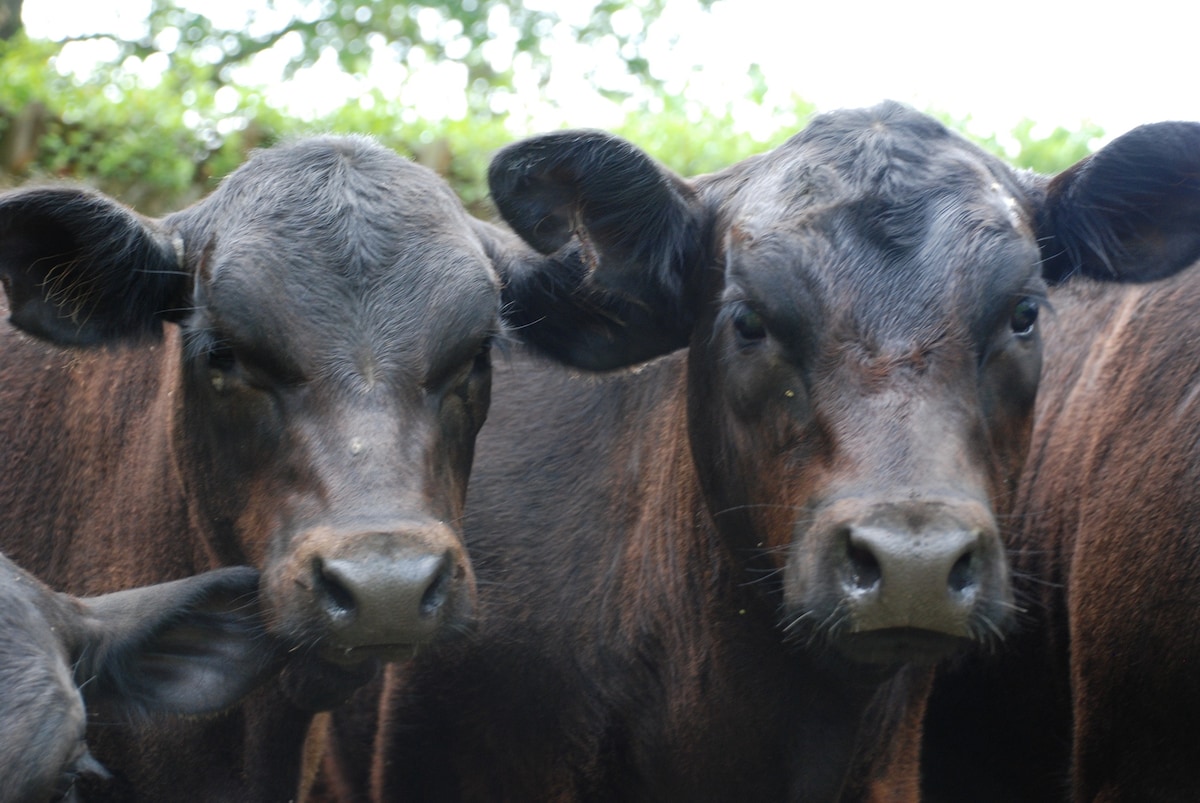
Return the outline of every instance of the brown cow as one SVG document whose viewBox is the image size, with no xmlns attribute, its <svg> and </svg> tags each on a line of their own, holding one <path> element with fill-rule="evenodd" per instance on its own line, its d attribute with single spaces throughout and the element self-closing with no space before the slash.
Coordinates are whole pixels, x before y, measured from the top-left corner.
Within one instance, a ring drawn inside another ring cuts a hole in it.
<svg viewBox="0 0 1200 803">
<path fill-rule="evenodd" d="M 1014 639 L 999 654 L 957 666 L 940 677 L 930 708 L 925 749 L 927 791 L 930 801 L 1191 801 L 1200 799 L 1200 674 L 1200 641 L 1195 614 L 1200 604 L 1200 275 L 1200 266 L 1158 284 L 1115 288 L 1078 277 L 1051 295 L 1057 314 L 1047 327 L 1047 366 L 1038 400 L 1031 453 L 1018 490 L 1012 539 L 1018 592 L 1028 610 Z M 1146 218 L 1170 222 L 1179 259 L 1200 261 L 1200 146 L 1191 135 L 1179 138 L 1180 159 L 1189 166 L 1177 172 L 1174 202 L 1164 209 L 1146 200 Z"/>
<path fill-rule="evenodd" d="M 269 631 L 293 650 L 281 676 L 222 717 L 129 729 L 96 722 L 88 738 L 115 778 L 94 799 L 272 801 L 294 797 L 302 742 L 313 712 L 333 706 L 374 674 L 380 660 L 408 656 L 418 644 L 460 633 L 471 621 L 475 587 L 459 529 L 475 435 L 488 409 L 491 340 L 501 329 L 501 306 L 545 306 L 557 351 L 572 360 L 603 365 L 647 355 L 659 324 L 653 301 L 589 290 L 578 264 L 539 255 L 508 232 L 470 218 L 441 178 L 362 138 L 316 138 L 260 152 L 203 201 L 159 220 L 146 219 L 97 192 L 66 187 L 24 189 L 0 196 L 0 272 L 15 324 L 43 341 L 4 326 L 0 344 L 0 547 L 40 578 L 75 595 L 89 595 L 182 577 L 220 566 L 246 563 L 262 570 L 262 603 Z M 656 215 L 623 232 L 595 232 L 594 241 L 621 252 L 635 251 L 622 238 L 653 239 Z M 578 289 L 587 309 L 570 308 Z"/>
<path fill-rule="evenodd" d="M 389 676 L 377 723 L 365 696 L 335 715 L 328 783 L 345 799 L 476 801 L 914 800 L 920 719 L 933 661 L 966 644 L 995 644 L 1013 618 L 1008 569 L 998 534 L 1026 451 L 1041 360 L 1039 312 L 1049 282 L 1075 270 L 1119 281 L 1167 276 L 1191 261 L 1178 229 L 1142 212 L 1147 204 L 1195 200 L 1177 174 L 1189 164 L 1169 128 L 1115 142 L 1095 158 L 1053 180 L 1013 170 L 921 114 L 889 104 L 822 116 L 781 147 L 716 174 L 684 182 L 627 143 L 597 132 L 566 132 L 539 137 L 501 151 L 491 170 L 493 195 L 510 226 L 545 253 L 584 253 L 597 281 L 619 292 L 659 298 L 663 329 L 688 348 L 626 372 L 580 377 L 522 353 L 496 379 L 492 418 L 481 434 L 465 527 L 481 587 L 481 628 L 467 640 L 435 646 Z M 672 221 L 650 245 L 667 258 L 652 264 L 588 238 L 596 231 L 620 231 L 669 200 Z M 514 308 L 510 315 L 536 336 L 547 308 Z M 373 747 L 374 768 L 360 766 Z"/>
<path fill-rule="evenodd" d="M 265 635 L 256 603 L 258 572 L 248 568 L 225 568 L 168 583 L 88 598 L 76 598 L 54 592 L 0 553 L 0 765 L 4 770 L 0 803 L 22 803 L 76 799 L 76 782 L 83 777 L 107 777 L 107 771 L 90 755 L 85 738 L 85 701 L 88 709 L 110 718 L 143 718 L 151 714 L 208 715 L 234 704 L 279 666 L 274 641 Z"/>
</svg>

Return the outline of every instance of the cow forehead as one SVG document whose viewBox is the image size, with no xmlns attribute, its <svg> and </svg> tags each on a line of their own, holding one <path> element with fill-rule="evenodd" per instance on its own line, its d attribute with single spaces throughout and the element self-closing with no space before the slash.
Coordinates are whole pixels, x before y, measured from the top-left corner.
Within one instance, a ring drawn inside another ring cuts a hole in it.
<svg viewBox="0 0 1200 803">
<path fill-rule="evenodd" d="M 435 373 L 440 365 L 469 358 L 483 339 L 499 330 L 499 288 L 479 255 L 446 249 L 436 255 L 406 256 L 393 264 L 394 271 L 350 281 L 338 270 L 326 264 L 306 266 L 306 280 L 272 291 L 269 285 L 251 278 L 255 273 L 241 262 L 235 270 L 218 273 L 209 290 L 207 302 L 193 319 L 193 328 L 209 330 L 209 338 L 250 349 L 305 377 L 365 375 L 369 386 L 379 379 L 404 383 Z"/>
<path fill-rule="evenodd" d="M 898 337 L 907 329 L 953 318 L 970 328 L 974 319 L 990 317 L 993 307 L 1009 305 L 1016 296 L 1041 292 L 1036 244 L 1015 173 L 927 118 L 903 115 L 886 123 L 857 113 L 816 126 L 816 134 L 803 133 L 750 167 L 725 200 L 724 249 L 728 281 L 748 300 L 777 309 L 781 317 L 790 306 L 807 316 L 837 316 L 853 330 L 893 330 Z"/>
<path fill-rule="evenodd" d="M 325 138 L 261 154 L 224 182 L 204 203 L 171 221 L 183 232 L 189 264 L 198 277 L 196 298 L 208 324 L 239 330 L 249 340 L 291 340 L 301 346 L 306 339 L 347 337 L 395 341 L 449 320 L 472 331 L 493 326 L 498 313 L 499 278 L 470 225 L 466 210 L 437 175 L 365 140 Z"/>
<path fill-rule="evenodd" d="M 888 223 L 857 209 L 837 209 L 800 227 L 774 229 L 752 237 L 732 230 L 726 244 L 726 300 L 746 302 L 766 316 L 778 335 L 793 325 L 796 338 L 812 339 L 814 327 L 837 338 L 881 342 L 937 341 L 952 333 L 978 343 L 1020 297 L 1044 295 L 1037 249 L 1032 240 L 1015 229 L 983 226 L 972 220 L 968 209 L 942 208 L 931 211 L 931 219 L 914 228 L 920 236 L 881 231 Z"/>
<path fill-rule="evenodd" d="M 472 235 L 468 214 L 446 183 L 436 174 L 364 139 L 354 138 L 324 138 L 263 152 L 229 177 L 200 207 L 189 222 L 188 248 L 194 248 L 201 242 L 226 254 L 260 255 L 262 266 L 278 265 L 295 274 L 307 261 L 334 264 L 350 281 L 381 270 L 392 274 L 397 266 L 422 265 L 424 271 L 452 270 L 444 256 L 459 251 L 479 255 L 478 263 L 486 265 L 481 246 Z"/>
<path fill-rule="evenodd" d="M 931 119 L 908 109 L 887 104 L 876 109 L 843 111 L 817 118 L 810 126 L 774 150 L 728 171 L 736 177 L 724 202 L 732 219 L 767 225 L 793 219 L 823 208 L 869 202 L 877 208 L 919 210 L 922 202 L 945 203 L 946 197 L 965 205 L 985 205 L 1012 225 L 1029 225 L 1017 197 L 1021 193 L 1017 174 L 1007 165 Z"/>
<path fill-rule="evenodd" d="M 500 281 L 481 245 L 466 226 L 446 226 L 444 221 L 430 221 L 425 225 L 382 226 L 377 220 L 340 220 L 338 229 L 317 225 L 296 227 L 294 237 L 285 236 L 277 227 L 267 231 L 256 225 L 216 236 L 215 243 L 201 257 L 200 280 L 214 295 L 270 296 L 285 290 L 294 294 L 279 299 L 299 305 L 327 306 L 341 300 L 339 296 L 388 297 L 395 303 L 405 304 L 457 293 L 495 295 Z"/>
</svg>

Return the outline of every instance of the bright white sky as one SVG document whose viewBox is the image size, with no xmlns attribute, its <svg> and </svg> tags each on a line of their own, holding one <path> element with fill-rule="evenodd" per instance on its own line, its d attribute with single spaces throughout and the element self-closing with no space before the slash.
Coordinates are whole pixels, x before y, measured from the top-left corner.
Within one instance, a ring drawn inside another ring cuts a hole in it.
<svg viewBox="0 0 1200 803">
<path fill-rule="evenodd" d="M 1108 0 L 1012 0 L 988 5 L 972 0 L 721 0 L 707 14 L 697 11 L 693 0 L 676 0 L 651 30 L 653 71 L 704 104 L 738 103 L 750 87 L 748 64 L 759 63 L 771 93 L 796 94 L 824 109 L 865 105 L 887 97 L 973 119 L 979 132 L 1007 131 L 1022 118 L 1073 128 L 1086 119 L 1100 125 L 1111 138 L 1140 123 L 1168 119 L 1200 120 L 1197 53 L 1200 34 L 1200 4 L 1192 0 Z M 48 37 L 107 31 L 136 35 L 144 14 L 145 0 L 25 0 L 25 21 L 30 35 Z M 578 78 L 604 54 L 576 46 L 565 37 L 556 42 L 555 74 L 548 91 L 563 110 L 534 125 L 603 126 L 616 123 L 615 110 L 583 90 Z M 454 90 L 457 74 L 427 65 L 415 71 L 404 98 L 426 116 L 461 114 L 461 92 Z M 273 95 L 299 113 L 336 106 L 355 89 L 331 70 L 315 69 Z M 737 105 L 737 120 L 751 130 L 761 123 L 753 106 Z M 392 87 L 402 67 L 380 63 L 377 74 Z M 568 0 L 530 0 L 570 9 Z M 211 3 L 207 14 L 227 6 Z"/>
</svg>

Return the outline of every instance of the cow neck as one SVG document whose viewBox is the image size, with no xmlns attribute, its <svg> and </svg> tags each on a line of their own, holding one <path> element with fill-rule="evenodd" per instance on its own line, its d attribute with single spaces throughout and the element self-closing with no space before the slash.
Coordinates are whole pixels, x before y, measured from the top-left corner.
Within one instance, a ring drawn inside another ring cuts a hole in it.
<svg viewBox="0 0 1200 803">
<path fill-rule="evenodd" d="M 697 643 L 712 637 L 712 629 L 732 626 L 738 630 L 752 629 L 770 633 L 774 628 L 766 619 L 750 624 L 748 606 L 767 616 L 767 610 L 746 591 L 734 555 L 714 521 L 701 486 L 688 436 L 687 405 L 688 384 L 686 352 L 677 352 L 656 361 L 654 365 L 629 376 L 627 381 L 640 384 L 639 409 L 626 417 L 632 423 L 612 464 L 631 467 L 618 476 L 616 494 L 626 506 L 626 522 L 617 557 L 627 570 L 621 574 L 622 629 L 665 630 L 682 644 Z M 704 600 L 706 609 L 686 618 L 662 614 L 673 610 L 672 599 Z"/>
<path fill-rule="evenodd" d="M 6 508 L 4 519 L 23 525 L 11 530 L 20 534 L 20 542 L 2 544 L 28 568 L 52 586 L 79 595 L 101 593 L 193 574 L 201 568 L 186 534 L 187 509 L 170 450 L 170 422 L 177 395 L 171 382 L 175 345 L 172 341 L 102 346 L 86 350 L 68 350 L 42 344 L 13 333 L 9 335 L 14 361 L 5 368 L 5 379 L 23 391 L 15 400 L 23 411 L 24 426 L 6 428 L 19 435 L 6 484 L 18 504 Z M 40 443 L 50 456 L 36 463 L 37 472 L 27 473 L 21 450 Z M 33 414 L 44 407 L 60 411 L 59 416 Z M 20 379 L 20 373 L 33 374 L 32 382 Z"/>
</svg>

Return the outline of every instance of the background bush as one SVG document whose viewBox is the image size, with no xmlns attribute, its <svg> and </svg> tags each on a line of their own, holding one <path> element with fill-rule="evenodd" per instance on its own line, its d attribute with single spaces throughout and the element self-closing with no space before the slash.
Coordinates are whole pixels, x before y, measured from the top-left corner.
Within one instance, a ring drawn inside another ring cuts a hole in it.
<svg viewBox="0 0 1200 803">
<path fill-rule="evenodd" d="M 303 133 L 365 133 L 442 174 L 474 213 L 487 216 L 485 167 L 497 147 L 534 131 L 513 104 L 515 72 L 497 69 L 483 57 L 485 43 L 503 34 L 528 56 L 524 66 L 543 81 L 549 74 L 549 57 L 540 50 L 547 35 L 569 35 L 581 40 L 612 38 L 637 89 L 613 89 L 596 82 L 597 98 L 623 110 L 611 130 L 635 142 L 678 173 L 692 175 L 714 171 L 779 143 L 801 128 L 815 109 L 799 97 L 766 109 L 774 130 L 758 137 L 745 132 L 733 106 L 704 109 L 683 94 L 666 92 L 641 52 L 639 28 L 626 20 L 615 33 L 613 16 L 632 9 L 644 25 L 660 11 L 663 0 L 597 1 L 587 22 L 569 29 L 551 11 L 531 11 L 511 0 L 468 0 L 416 6 L 385 0 L 340 3 L 329 0 L 294 0 L 296 14 L 262 34 L 245 27 L 222 27 L 199 12 L 182 9 L 169 0 L 154 0 L 142 39 L 116 42 L 115 55 L 84 75 L 61 73 L 54 64 L 64 43 L 30 40 L 17 28 L 0 45 L 0 187 L 60 178 L 88 182 L 152 216 L 181 207 L 206 193 L 254 149 Z M 367 87 L 326 115 L 299 118 L 267 103 L 265 89 L 238 82 L 239 69 L 286 39 L 301 41 L 278 79 L 286 80 L 331 51 L 347 73 L 366 70 L 373 52 L 398 59 L 456 59 L 464 65 L 466 112 L 458 119 L 422 119 L 397 99 L 403 92 Z M 1021 167 L 1055 173 L 1086 155 L 1104 132 L 1094 126 L 1038 134 L 1033 121 L 1021 121 L 1013 131 L 974 138 Z M 762 106 L 767 89 L 753 73 L 748 101 Z M 969 131 L 970 120 L 945 119 L 950 126 Z M 144 77 L 149 63 L 161 66 L 152 81 Z M 505 19 L 509 32 L 494 30 Z"/>
</svg>

